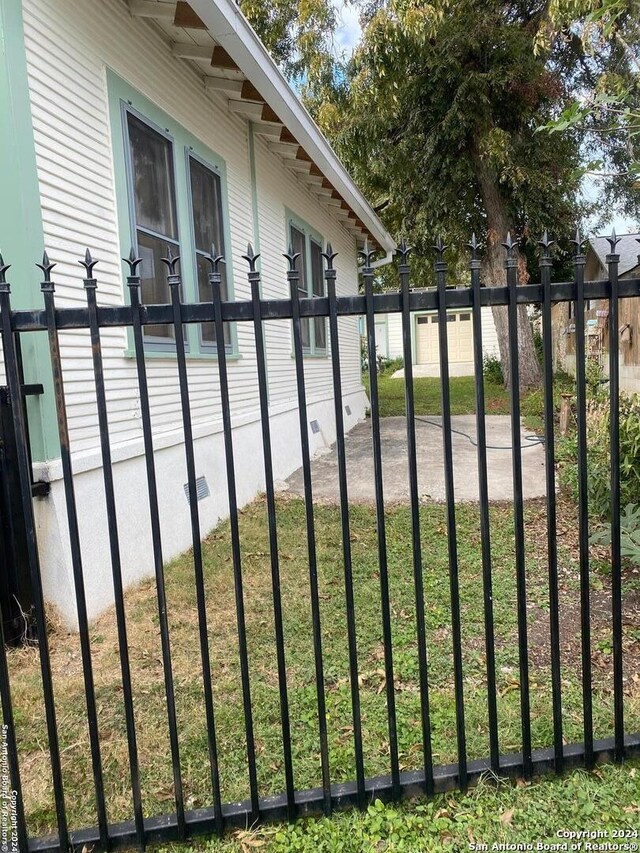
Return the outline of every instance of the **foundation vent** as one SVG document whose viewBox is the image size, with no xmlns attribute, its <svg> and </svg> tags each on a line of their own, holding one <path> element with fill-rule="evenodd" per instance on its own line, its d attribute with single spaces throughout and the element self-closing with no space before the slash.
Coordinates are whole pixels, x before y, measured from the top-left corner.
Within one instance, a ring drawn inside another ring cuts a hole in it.
<svg viewBox="0 0 640 853">
<path fill-rule="evenodd" d="M 313 434 L 317 434 L 320 432 L 320 428 L 319 424 L 317 420 L 313 420 L 311 421 L 310 422 L 310 426 Z"/>
<path fill-rule="evenodd" d="M 346 405 L 345 407 L 345 411 L 348 417 L 349 416 L 351 415 L 351 409 L 349 405 Z"/>
<path fill-rule="evenodd" d="M 210 496 L 210 491 L 205 476 L 201 476 L 196 479 L 196 493 L 198 502 L 207 497 Z M 187 501 L 190 505 L 189 483 L 184 484 L 184 489 Z"/>
</svg>

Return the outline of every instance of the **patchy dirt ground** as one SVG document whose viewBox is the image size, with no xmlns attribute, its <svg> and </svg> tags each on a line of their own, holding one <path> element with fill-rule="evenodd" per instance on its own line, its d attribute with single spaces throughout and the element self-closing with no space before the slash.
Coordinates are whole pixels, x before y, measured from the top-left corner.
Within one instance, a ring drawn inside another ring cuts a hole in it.
<svg viewBox="0 0 640 853">
<path fill-rule="evenodd" d="M 582 646 L 579 565 L 579 544 L 576 509 L 568 498 L 559 496 L 557 507 L 559 606 L 560 641 L 563 665 L 573 667 L 582 674 Z M 591 546 L 589 551 L 591 584 L 590 600 L 591 656 L 594 684 L 609 690 L 611 683 L 612 659 L 612 607 L 610 553 L 608 548 Z M 629 565 L 627 561 L 623 566 L 622 581 L 623 666 L 626 692 L 640 689 L 640 567 Z M 536 665 L 545 666 L 550 665 L 549 611 L 534 603 L 528 610 L 530 653 Z M 547 518 L 545 501 L 528 504 L 536 507 L 529 519 L 528 536 L 538 552 L 540 561 L 547 561 Z"/>
</svg>

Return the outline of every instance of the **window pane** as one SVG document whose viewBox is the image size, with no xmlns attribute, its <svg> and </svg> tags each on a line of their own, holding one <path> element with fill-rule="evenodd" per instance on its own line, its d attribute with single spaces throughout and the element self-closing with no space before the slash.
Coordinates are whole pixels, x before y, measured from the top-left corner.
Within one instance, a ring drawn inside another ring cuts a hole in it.
<svg viewBox="0 0 640 853">
<path fill-rule="evenodd" d="M 128 128 L 134 188 L 136 225 L 167 237 L 177 240 L 177 224 L 171 142 L 132 115 L 128 113 Z"/>
<path fill-rule="evenodd" d="M 217 175 L 194 158 L 189 157 L 193 228 L 196 249 L 206 252 L 210 252 L 212 243 L 220 254 L 224 254 L 220 184 L 220 180 Z"/>
<path fill-rule="evenodd" d="M 138 232 L 138 252 L 143 261 L 140 267 L 141 283 L 141 299 L 144 304 L 166 304 L 171 302 L 170 289 L 167 280 L 167 268 L 161 259 L 166 256 L 166 245 L 163 241 L 152 237 L 142 232 Z M 172 325 L 153 325 L 144 327 L 144 333 L 146 337 L 152 336 L 170 339 L 174 339 L 174 330 Z"/>
<path fill-rule="evenodd" d="M 324 286 L 322 248 L 313 238 L 310 242 L 311 267 L 312 273 L 312 292 L 313 296 L 324 296 Z M 319 350 L 326 349 L 326 317 L 313 317 L 315 333 L 315 348 Z"/>
<path fill-rule="evenodd" d="M 299 284 L 299 294 L 301 298 L 306 298 L 309 294 L 306 272 L 306 237 L 301 231 L 292 225 L 290 230 L 291 244 L 294 253 L 299 253 L 300 257 L 297 259 L 296 266 L 300 275 Z M 310 322 L 311 318 L 304 318 L 300 320 L 300 325 L 302 344 L 303 348 L 310 349 Z"/>
<path fill-rule="evenodd" d="M 294 253 L 298 253 L 300 256 L 297 260 L 296 267 L 300 275 L 300 289 L 304 290 L 305 294 L 309 294 L 306 278 L 306 239 L 304 234 L 292 225 L 291 230 L 291 243 Z"/>
<path fill-rule="evenodd" d="M 209 276 L 211 269 L 211 265 L 202 254 L 197 254 L 198 295 L 201 302 L 211 302 L 212 298 L 212 289 L 209 280 Z M 216 340 L 216 332 L 214 323 L 204 323 L 200 325 L 201 335 L 201 339 L 204 344 L 215 344 Z M 221 285 L 221 295 L 222 301 L 227 301 L 228 297 L 227 293 L 226 272 L 224 265 L 219 267 L 222 276 Z M 224 329 L 225 345 L 230 347 L 231 343 L 230 329 L 229 324 L 225 324 Z"/>
<path fill-rule="evenodd" d="M 322 255 L 322 248 L 315 240 L 311 240 L 310 244 L 312 279 L 312 294 L 315 296 L 324 296 L 323 260 Z"/>
</svg>

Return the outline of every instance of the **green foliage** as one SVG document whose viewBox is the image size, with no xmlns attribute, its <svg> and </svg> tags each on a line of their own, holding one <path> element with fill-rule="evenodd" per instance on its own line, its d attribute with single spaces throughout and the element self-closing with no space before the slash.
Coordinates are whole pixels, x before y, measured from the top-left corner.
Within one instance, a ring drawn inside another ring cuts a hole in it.
<svg viewBox="0 0 640 853">
<path fill-rule="evenodd" d="M 595 515 L 602 518 L 610 518 L 611 488 L 611 459 L 609 434 L 610 426 L 610 408 L 608 398 L 597 378 L 597 373 L 592 371 L 590 382 L 591 391 L 587 406 L 587 464 L 589 509 Z M 636 395 L 629 395 L 622 393 L 620 397 L 620 427 L 619 432 L 621 499 L 622 505 L 634 504 L 640 491 L 640 398 Z M 560 472 L 561 482 L 569 488 L 576 499 L 578 492 L 577 458 L 577 438 L 573 433 L 560 441 L 558 458 L 561 465 Z"/>
<path fill-rule="evenodd" d="M 559 113 L 540 128 L 551 134 L 577 130 L 584 138 L 586 159 L 583 172 L 609 177 L 603 202 L 623 200 L 626 213 L 638 215 L 638 201 L 630 191 L 640 175 L 640 91 L 637 46 L 640 36 L 640 5 L 637 0 L 551 0 L 536 39 L 536 47 L 540 50 L 548 49 L 550 43 L 562 33 L 569 33 L 582 44 L 585 66 L 590 69 L 582 87 L 573 93 Z"/>
<path fill-rule="evenodd" d="M 397 357 L 392 359 L 388 358 L 381 358 L 379 362 L 379 371 L 381 375 L 388 376 L 392 376 L 397 371 L 404 367 L 404 359 L 401 357 Z"/>
<path fill-rule="evenodd" d="M 333 54 L 333 37 L 337 24 L 336 8 L 326 0 L 306 0 L 302 3 L 291 0 L 241 0 L 240 7 L 275 60 L 289 79 L 299 84 L 319 90 L 332 83 L 335 75 L 336 60 Z"/>
<path fill-rule="evenodd" d="M 640 506 L 635 504 L 628 504 L 620 515 L 621 550 L 622 556 L 627 558 L 636 565 L 640 565 Z M 591 536 L 590 541 L 595 544 L 601 544 L 607 546 L 611 546 L 611 529 L 608 525 L 602 527 Z"/>
<path fill-rule="evenodd" d="M 497 385 L 504 384 L 504 377 L 500 358 L 494 355 L 486 354 L 483 359 L 483 373 L 485 380 Z"/>
<path fill-rule="evenodd" d="M 472 231 L 489 234 L 489 242 L 496 242 L 507 228 L 515 228 L 534 243 L 544 228 L 568 235 L 581 211 L 577 199 L 581 158 L 579 134 L 570 130 L 552 136 L 535 133 L 535 127 L 555 116 L 568 96 L 568 89 L 580 68 L 574 45 L 559 39 L 553 53 L 534 54 L 534 40 L 541 11 L 539 5 L 465 0 L 453 4 L 440 0 L 430 4 L 380 1 L 363 6 L 363 40 L 347 70 L 346 83 L 318 114 L 319 121 L 374 203 L 386 204 L 380 215 L 393 232 L 404 233 L 417 250 L 414 263 L 419 266 L 419 256 L 429 254 L 434 235 L 441 232 L 449 238 L 453 262 Z"/>
<path fill-rule="evenodd" d="M 539 327 L 537 326 L 532 328 L 534 346 L 539 365 L 542 367 L 543 363 L 543 340 L 541 331 Z"/>
</svg>

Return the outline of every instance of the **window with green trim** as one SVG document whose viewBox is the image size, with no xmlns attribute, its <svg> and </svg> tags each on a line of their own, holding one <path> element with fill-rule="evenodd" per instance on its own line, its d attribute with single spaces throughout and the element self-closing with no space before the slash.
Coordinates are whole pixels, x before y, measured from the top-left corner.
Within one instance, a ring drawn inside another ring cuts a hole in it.
<svg viewBox="0 0 640 853">
<path fill-rule="evenodd" d="M 209 302 L 211 298 L 208 257 L 213 245 L 218 253 L 225 255 L 224 189 L 219 168 L 195 151 L 187 133 L 177 126 L 162 128 L 127 102 L 121 101 L 129 217 L 134 243 L 143 262 L 140 268 L 142 302 L 148 304 L 165 304 L 171 301 L 166 265 L 162 263 L 168 248 L 181 257 L 182 298 L 191 302 Z M 216 354 L 216 332 L 214 323 L 203 323 L 196 329 L 185 328 L 185 342 L 189 351 Z M 145 345 L 153 350 L 175 350 L 175 333 L 172 326 L 157 325 L 144 327 Z M 235 336 L 232 324 L 225 324 L 225 346 L 233 353 Z M 222 264 L 222 300 L 231 299 L 226 267 Z"/>
<path fill-rule="evenodd" d="M 299 298 L 323 297 L 325 293 L 324 271 L 322 253 L 323 249 L 322 238 L 310 233 L 310 230 L 300 223 L 291 221 L 289 231 L 290 244 L 294 252 L 300 255 L 297 263 L 297 267 L 300 274 L 299 283 Z M 301 320 L 301 334 L 303 351 L 308 354 L 326 354 L 327 344 L 326 317 L 308 317 Z"/>
</svg>

